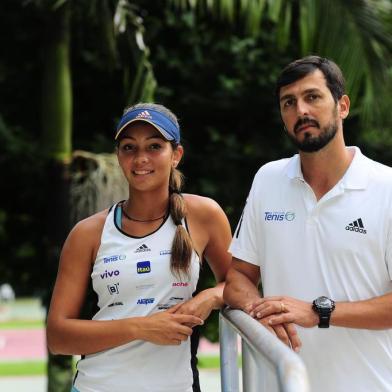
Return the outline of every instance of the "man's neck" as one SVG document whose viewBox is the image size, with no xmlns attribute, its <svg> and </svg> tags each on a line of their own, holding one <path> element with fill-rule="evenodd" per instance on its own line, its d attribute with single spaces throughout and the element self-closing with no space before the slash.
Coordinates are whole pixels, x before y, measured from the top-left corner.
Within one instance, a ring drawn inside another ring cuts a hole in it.
<svg viewBox="0 0 392 392">
<path fill-rule="evenodd" d="M 337 184 L 344 175 L 351 163 L 354 156 L 354 151 L 346 148 L 344 142 L 343 138 L 336 138 L 319 151 L 314 153 L 306 153 L 300 152 L 301 166 L 304 179 L 312 188 L 317 200 L 319 200 Z"/>
</svg>

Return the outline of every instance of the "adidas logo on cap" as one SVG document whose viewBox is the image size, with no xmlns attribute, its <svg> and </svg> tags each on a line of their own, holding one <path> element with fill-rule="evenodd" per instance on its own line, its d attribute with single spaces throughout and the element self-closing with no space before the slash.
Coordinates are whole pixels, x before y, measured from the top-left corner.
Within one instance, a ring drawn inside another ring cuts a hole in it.
<svg viewBox="0 0 392 392">
<path fill-rule="evenodd" d="M 358 219 L 348 224 L 345 228 L 346 230 L 351 231 L 357 232 L 359 233 L 366 234 L 367 232 L 365 229 L 361 218 L 358 218 Z"/>
<path fill-rule="evenodd" d="M 142 245 L 136 249 L 134 253 L 148 252 L 152 250 L 145 244 Z"/>
<path fill-rule="evenodd" d="M 152 119 L 152 115 L 151 117 L 150 113 L 146 110 L 142 112 L 137 115 L 136 118 L 143 118 Z"/>
</svg>

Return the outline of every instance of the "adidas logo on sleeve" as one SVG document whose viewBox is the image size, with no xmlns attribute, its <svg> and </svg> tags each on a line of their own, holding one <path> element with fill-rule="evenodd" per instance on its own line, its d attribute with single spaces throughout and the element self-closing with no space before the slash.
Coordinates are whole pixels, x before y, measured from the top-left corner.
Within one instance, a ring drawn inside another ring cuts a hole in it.
<svg viewBox="0 0 392 392">
<path fill-rule="evenodd" d="M 357 232 L 359 233 L 366 234 L 367 232 L 364 226 L 363 222 L 361 218 L 358 218 L 358 219 L 348 224 L 345 228 L 346 230 L 351 231 Z"/>
</svg>

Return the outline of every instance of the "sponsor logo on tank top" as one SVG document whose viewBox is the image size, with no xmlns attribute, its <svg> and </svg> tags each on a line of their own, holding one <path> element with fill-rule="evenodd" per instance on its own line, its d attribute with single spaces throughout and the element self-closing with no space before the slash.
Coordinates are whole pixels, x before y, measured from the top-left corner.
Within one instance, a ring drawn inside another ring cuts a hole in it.
<svg viewBox="0 0 392 392">
<path fill-rule="evenodd" d="M 150 261 L 140 261 L 142 262 L 137 262 L 137 273 L 140 274 L 149 273 L 151 272 L 151 268 Z"/>
<path fill-rule="evenodd" d="M 156 298 L 141 298 L 137 300 L 137 304 L 140 305 L 146 305 L 154 303 L 155 299 Z"/>
<path fill-rule="evenodd" d="M 158 253 L 161 255 L 167 255 L 172 253 L 171 250 L 162 250 Z"/>
<path fill-rule="evenodd" d="M 367 232 L 364 226 L 363 222 L 361 218 L 359 218 L 348 224 L 345 228 L 347 231 L 351 231 L 363 234 L 366 234 Z"/>
<path fill-rule="evenodd" d="M 108 307 L 121 306 L 124 304 L 121 302 L 113 302 L 112 304 L 108 305 Z"/>
<path fill-rule="evenodd" d="M 104 257 L 103 259 L 104 263 L 109 263 L 119 261 L 121 261 L 126 259 L 126 255 L 111 255 L 113 256 Z"/>
<path fill-rule="evenodd" d="M 159 303 L 158 306 L 158 310 L 165 310 L 169 309 L 178 303 L 184 300 L 184 298 L 182 297 L 171 297 L 167 303 Z"/>
<path fill-rule="evenodd" d="M 295 218 L 295 213 L 291 211 L 276 211 L 272 212 L 268 211 L 265 211 L 265 215 L 264 220 L 267 221 L 293 221 Z"/>
<path fill-rule="evenodd" d="M 191 284 L 188 282 L 173 282 L 172 285 L 172 287 L 187 287 Z"/>
<path fill-rule="evenodd" d="M 107 285 L 108 290 L 110 294 L 110 295 L 119 294 L 119 283 L 116 283 L 112 285 Z"/>
<path fill-rule="evenodd" d="M 105 279 L 116 276 L 120 275 L 120 271 L 118 270 L 111 271 L 105 270 L 105 272 L 100 274 L 101 279 Z"/>
<path fill-rule="evenodd" d="M 143 284 L 139 285 L 136 285 L 136 290 L 145 290 L 155 287 L 155 284 Z"/>
<path fill-rule="evenodd" d="M 134 252 L 135 253 L 150 252 L 151 250 L 146 244 L 142 244 L 141 246 L 137 248 Z"/>
</svg>

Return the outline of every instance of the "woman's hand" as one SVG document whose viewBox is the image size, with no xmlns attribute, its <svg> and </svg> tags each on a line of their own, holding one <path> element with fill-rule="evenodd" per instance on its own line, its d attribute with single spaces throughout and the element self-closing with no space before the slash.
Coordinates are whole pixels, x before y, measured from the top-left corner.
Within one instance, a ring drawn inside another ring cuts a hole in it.
<svg viewBox="0 0 392 392">
<path fill-rule="evenodd" d="M 192 330 L 190 326 L 202 325 L 204 323 L 202 318 L 188 313 L 177 313 L 179 308 L 184 304 L 178 304 L 166 311 L 155 313 L 152 315 L 144 318 L 140 326 L 140 339 L 159 345 L 179 345 L 182 341 L 186 341 L 192 333 Z"/>
<path fill-rule="evenodd" d="M 216 304 L 218 300 L 216 297 L 216 290 L 212 289 L 207 289 L 201 292 L 194 297 L 183 303 L 179 304 L 175 311 L 176 314 L 186 314 L 195 316 L 203 320 L 206 320 L 210 314 L 212 310 L 216 308 Z M 187 324 L 188 326 L 193 327 L 198 324 Z"/>
</svg>

